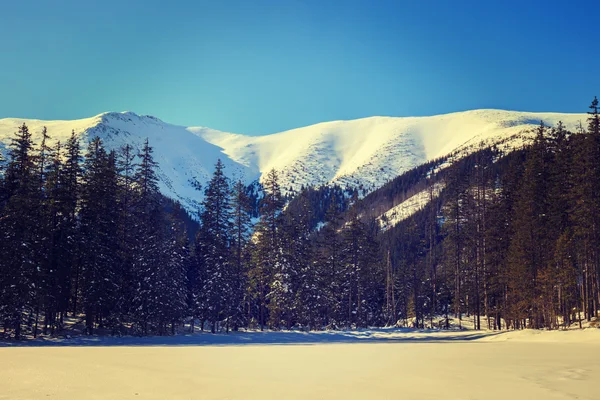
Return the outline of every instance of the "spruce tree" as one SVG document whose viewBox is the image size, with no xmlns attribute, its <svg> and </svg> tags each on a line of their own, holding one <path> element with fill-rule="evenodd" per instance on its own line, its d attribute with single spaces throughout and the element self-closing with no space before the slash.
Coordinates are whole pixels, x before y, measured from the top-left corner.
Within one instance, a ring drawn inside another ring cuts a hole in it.
<svg viewBox="0 0 600 400">
<path fill-rule="evenodd" d="M 73 315 L 79 314 L 80 308 L 79 302 L 81 287 L 81 256 L 83 252 L 79 238 L 80 228 L 77 214 L 82 194 L 82 177 L 83 173 L 82 164 L 83 158 L 81 154 L 80 142 L 73 130 L 65 145 L 65 158 L 62 173 L 62 184 L 61 194 L 63 210 L 62 219 L 63 228 L 60 238 L 60 257 L 64 262 L 60 274 L 71 281 L 63 284 L 61 298 L 63 302 L 61 308 L 66 309 L 70 305 Z"/>
<path fill-rule="evenodd" d="M 293 318 L 297 318 L 299 322 L 310 330 L 322 326 L 319 314 L 322 308 L 321 286 L 318 265 L 315 260 L 314 249 L 311 236 L 312 232 L 310 223 L 312 218 L 312 213 L 306 189 L 300 193 L 298 200 L 299 204 L 298 211 L 288 219 L 284 227 L 284 238 L 286 251 L 284 255 L 287 263 L 290 290 L 284 294 L 288 297 L 283 300 L 291 304 L 285 314 L 288 329 L 291 328 Z"/>
<path fill-rule="evenodd" d="M 528 323 L 532 327 L 539 328 L 544 321 L 541 313 L 539 278 L 540 274 L 548 263 L 551 246 L 548 233 L 548 169 L 549 157 L 546 133 L 546 128 L 542 123 L 536 131 L 536 137 L 528 156 L 515 208 L 513 235 L 508 256 L 509 279 L 508 296 L 512 305 L 511 319 L 520 324 Z"/>
<path fill-rule="evenodd" d="M 340 326 L 345 317 L 342 305 L 342 294 L 341 290 L 342 286 L 343 272 L 342 250 L 343 242 L 341 236 L 337 231 L 341 223 L 341 217 L 338 205 L 334 199 L 332 199 L 326 214 L 326 221 L 320 233 L 320 241 L 318 247 L 318 258 L 322 297 L 323 295 L 324 319 L 323 324 L 328 327 L 336 328 Z"/>
<path fill-rule="evenodd" d="M 64 284 L 70 280 L 68 273 L 65 277 L 65 260 L 61 259 L 62 242 L 61 244 L 63 206 L 62 201 L 62 176 L 61 147 L 59 142 L 53 150 L 46 145 L 47 134 L 44 130 L 38 157 L 38 164 L 41 190 L 42 194 L 39 217 L 39 227 L 41 239 L 40 245 L 42 249 L 40 256 L 42 282 L 39 288 L 41 295 L 41 303 L 36 311 L 36 327 L 41 306 L 45 315 L 43 332 L 46 333 L 49 326 L 54 330 L 55 326 L 60 326 L 68 303 L 68 291 L 66 299 L 61 298 L 65 295 Z"/>
<path fill-rule="evenodd" d="M 587 132 L 581 126 L 578 134 L 573 136 L 573 184 L 571 194 L 571 202 L 572 206 L 570 214 L 573 227 L 573 244 L 577 249 L 576 256 L 579 273 L 581 277 L 579 287 L 581 299 L 581 309 L 586 319 L 590 321 L 593 316 L 597 315 L 598 303 L 597 294 L 598 268 L 600 253 L 598 249 L 600 242 L 600 147 L 600 135 L 598 109 L 598 101 L 595 97 L 590 107 Z"/>
<path fill-rule="evenodd" d="M 197 244 L 198 260 L 202 278 L 202 283 L 200 295 L 202 308 L 207 310 L 207 317 L 211 323 L 211 330 L 214 334 L 217 329 L 217 323 L 223 318 L 229 319 L 233 305 L 232 289 L 234 291 L 234 266 L 230 255 L 232 238 L 232 218 L 229 180 L 224 173 L 224 164 L 218 159 L 213 176 L 205 189 L 203 204 L 203 210 L 200 216 L 201 226 L 198 235 Z"/>
<path fill-rule="evenodd" d="M 129 318 L 133 310 L 131 308 L 132 300 L 132 296 L 135 286 L 135 280 L 133 272 L 133 265 L 137 241 L 136 230 L 137 223 L 135 211 L 136 199 L 135 163 L 136 153 L 131 145 L 127 144 L 120 148 L 117 159 L 118 178 L 119 188 L 118 194 L 119 214 L 118 253 L 119 267 L 119 290 L 118 299 L 115 312 L 119 321 L 123 322 Z"/>
<path fill-rule="evenodd" d="M 448 199 L 443 210 L 444 218 L 444 229 L 446 236 L 444 247 L 445 261 L 449 268 L 453 272 L 446 274 L 453 277 L 453 310 L 456 318 L 458 318 L 460 327 L 463 310 L 463 291 L 465 264 L 465 256 L 464 255 L 467 237 L 465 226 L 465 220 L 467 201 L 467 196 L 468 182 L 460 169 L 459 164 L 451 167 L 448 176 L 446 195 Z"/>
<path fill-rule="evenodd" d="M 362 285 L 363 267 L 363 247 L 365 243 L 365 229 L 363 223 L 354 209 L 350 214 L 348 224 L 344 227 L 343 236 L 344 244 L 343 251 L 344 265 L 342 290 L 345 306 L 346 315 L 345 320 L 348 328 L 356 327 L 360 327 L 361 323 L 361 313 L 362 299 L 364 295 L 364 289 Z"/>
<path fill-rule="evenodd" d="M 232 240 L 232 263 L 233 267 L 232 272 L 232 328 L 236 331 L 247 322 L 245 319 L 245 311 L 250 303 L 247 294 L 249 259 L 249 248 L 248 243 L 250 238 L 251 228 L 251 206 L 250 199 L 246 191 L 246 187 L 241 181 L 237 181 L 234 185 L 232 191 L 232 215 L 233 221 L 231 238 Z"/>
<path fill-rule="evenodd" d="M 9 158 L 4 179 L 4 188 L 7 199 L 0 222 L 0 230 L 4 234 L 0 244 L 2 247 L 0 265 L 1 286 L 0 301 L 2 308 L 0 312 L 0 317 L 13 328 L 14 335 L 17 339 L 21 338 L 23 325 L 27 315 L 32 316 L 35 308 L 37 290 L 40 282 L 38 271 L 39 239 L 37 227 L 37 216 L 39 208 L 40 190 L 31 134 L 27 126 L 23 124 L 12 140 L 9 147 Z"/>
<path fill-rule="evenodd" d="M 260 219 L 255 228 L 254 243 L 254 250 L 252 256 L 252 267 L 250 271 L 250 282 L 253 293 L 257 301 L 258 322 L 262 331 L 267 322 L 267 310 L 269 314 L 269 321 L 272 327 L 278 328 L 281 323 L 282 311 L 276 294 L 285 289 L 285 273 L 281 255 L 281 213 L 283 206 L 283 199 L 279 183 L 279 177 L 276 169 L 271 169 L 262 183 L 263 196 L 260 206 Z M 271 291 L 273 281 L 278 285 L 275 292 Z"/>
<path fill-rule="evenodd" d="M 92 334 L 95 327 L 113 326 L 114 322 L 113 310 L 118 297 L 117 248 L 117 189 L 117 178 L 114 152 L 107 153 L 100 138 L 96 137 L 89 144 L 85 159 L 84 180 L 80 213 L 81 223 L 81 248 L 86 250 L 81 254 L 82 270 L 82 292 L 83 306 L 86 317 L 86 330 L 88 334 Z"/>
<path fill-rule="evenodd" d="M 137 191 L 133 210 L 135 221 L 135 235 L 136 239 L 133 252 L 132 273 L 134 280 L 132 284 L 132 317 L 141 333 L 148 334 L 152 327 L 152 322 L 156 320 L 157 314 L 161 312 L 161 306 L 159 297 L 160 285 L 160 278 L 164 276 L 161 270 L 164 266 L 165 261 L 163 244 L 166 222 L 162 211 L 156 171 L 158 165 L 153 157 L 153 149 L 146 138 L 138 157 L 139 161 L 135 169 L 134 178 Z"/>
</svg>

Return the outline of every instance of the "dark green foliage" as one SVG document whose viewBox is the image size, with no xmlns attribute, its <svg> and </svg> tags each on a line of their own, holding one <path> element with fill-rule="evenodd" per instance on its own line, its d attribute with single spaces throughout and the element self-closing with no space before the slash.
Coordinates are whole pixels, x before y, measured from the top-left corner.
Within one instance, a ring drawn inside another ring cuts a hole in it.
<svg viewBox="0 0 600 400">
<path fill-rule="evenodd" d="M 0 246 L 2 246 L 1 269 L 0 317 L 4 319 L 5 326 L 9 325 L 14 329 L 15 337 L 20 338 L 23 324 L 27 315 L 32 315 L 36 306 L 37 292 L 37 286 L 40 280 L 37 258 L 40 252 L 39 240 L 40 232 L 36 228 L 39 203 L 41 197 L 39 191 L 39 177 L 36 165 L 31 134 L 26 126 L 22 125 L 10 145 L 9 159 L 5 174 L 4 187 L 5 204 L 1 220 L 3 237 Z"/>
<path fill-rule="evenodd" d="M 165 199 L 159 194 L 151 146 L 146 142 L 139 157 L 140 162 L 136 167 L 131 147 L 126 148 L 118 155 L 114 152 L 107 152 L 98 137 L 90 142 L 84 163 L 81 156 L 79 142 L 74 132 L 63 147 L 59 142 L 51 147 L 48 132 L 43 129 L 40 147 L 34 148 L 28 128 L 23 124 L 12 144 L 0 191 L 1 197 L 0 228 L 3 238 L 0 248 L 0 320 L 6 334 L 19 338 L 25 333 L 34 335 L 61 332 L 67 312 L 80 316 L 89 335 L 99 328 L 114 333 L 124 329 L 124 323 L 134 322 L 139 332 L 165 334 L 167 324 L 171 324 L 171 331 L 186 318 L 187 276 L 190 269 L 190 250 L 180 218 L 173 219 L 165 213 Z M 175 215 L 184 215 L 178 205 L 170 202 Z"/>
<path fill-rule="evenodd" d="M 248 322 L 246 312 L 250 305 L 251 301 L 248 290 L 248 274 L 250 262 L 249 242 L 251 231 L 251 226 L 252 202 L 245 185 L 241 181 L 237 181 L 233 187 L 231 196 L 232 204 L 232 227 L 231 236 L 232 244 L 231 248 L 232 252 L 231 313 L 232 322 L 231 320 L 232 329 L 237 331 L 241 326 L 245 326 Z"/>
<path fill-rule="evenodd" d="M 229 179 L 224 175 L 224 167 L 220 159 L 216 165 L 214 174 L 207 186 L 204 193 L 203 209 L 200 215 L 201 226 L 198 234 L 196 246 L 198 266 L 201 275 L 199 298 L 199 308 L 204 311 L 206 317 L 211 323 L 211 332 L 215 332 L 217 328 L 217 323 L 223 319 L 229 317 L 232 306 L 232 290 L 231 283 L 233 279 L 233 266 L 230 254 L 232 242 L 232 216 Z"/>
<path fill-rule="evenodd" d="M 333 187 L 305 188 L 289 199 L 282 194 L 277 171 L 268 172 L 261 183 L 231 185 L 220 160 L 205 190 L 198 224 L 175 201 L 164 198 L 159 192 L 156 163 L 147 140 L 137 154 L 130 145 L 117 152 L 106 150 L 99 138 L 92 139 L 83 160 L 75 132 L 64 146 L 52 143 L 45 129 L 37 149 L 25 124 L 12 141 L 0 188 L 0 322 L 6 334 L 18 337 L 59 332 L 67 313 L 78 317 L 88 333 L 173 334 L 181 323 L 208 325 L 213 333 L 244 328 L 299 329 L 347 328 L 402 324 L 417 327 L 449 327 L 449 315 L 472 319 L 476 328 L 556 328 L 597 317 L 600 305 L 600 120 L 597 99 L 593 100 L 586 129 L 571 134 L 562 124 L 550 128 L 540 124 L 530 145 L 509 151 L 483 145 L 460 160 L 454 155 L 416 167 L 359 200 L 358 191 Z M 381 215 L 417 193 L 428 195 L 426 206 L 393 225 Z"/>
</svg>

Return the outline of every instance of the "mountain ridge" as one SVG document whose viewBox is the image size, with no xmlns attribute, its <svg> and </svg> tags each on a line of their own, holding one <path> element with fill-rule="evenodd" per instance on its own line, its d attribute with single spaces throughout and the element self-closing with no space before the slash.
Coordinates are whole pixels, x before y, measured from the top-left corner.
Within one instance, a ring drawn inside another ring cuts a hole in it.
<svg viewBox="0 0 600 400">
<path fill-rule="evenodd" d="M 375 116 L 348 120 L 329 121 L 262 136 L 251 136 L 221 131 L 202 126 L 188 127 L 165 122 L 154 116 L 137 114 L 131 111 L 102 113 L 92 117 L 74 120 L 57 120 L 51 121 L 17 118 L 0 119 L 0 149 L 4 149 L 20 124 L 26 123 L 37 140 L 42 126 L 46 126 L 52 139 L 64 141 L 74 131 L 85 143 L 95 136 L 101 137 L 109 149 L 116 149 L 127 142 L 138 150 L 146 136 L 154 148 L 159 167 L 160 188 L 164 194 L 182 202 L 187 209 L 194 210 L 203 196 L 195 188 L 197 182 L 203 185 L 209 180 L 215 163 L 220 158 L 224 161 L 228 175 L 248 183 L 258 180 L 269 170 L 274 168 L 280 171 L 282 188 L 287 192 L 296 192 L 304 186 L 334 184 L 359 188 L 363 196 L 404 172 L 429 160 L 456 153 L 468 154 L 480 141 L 488 145 L 502 143 L 508 147 L 519 147 L 531 137 L 526 132 L 543 120 L 548 125 L 554 125 L 561 119 L 569 129 L 575 129 L 579 122 L 585 123 L 586 114 L 520 112 L 494 109 L 480 109 L 430 116 L 404 117 Z"/>
</svg>

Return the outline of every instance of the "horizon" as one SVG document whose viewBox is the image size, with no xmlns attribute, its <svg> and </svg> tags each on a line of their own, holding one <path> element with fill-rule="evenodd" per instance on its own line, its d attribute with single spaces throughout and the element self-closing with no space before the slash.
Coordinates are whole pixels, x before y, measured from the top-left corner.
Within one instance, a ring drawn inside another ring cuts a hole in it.
<svg viewBox="0 0 600 400">
<path fill-rule="evenodd" d="M 4 119 L 21 120 L 25 123 L 28 121 L 51 122 L 66 122 L 77 121 L 95 118 L 108 114 L 132 114 L 141 118 L 147 117 L 156 119 L 167 125 L 189 128 L 197 128 L 208 129 L 220 132 L 248 136 L 267 136 L 305 128 L 323 124 L 338 122 L 348 122 L 376 118 L 390 118 L 394 119 L 411 118 L 432 118 L 442 116 L 480 111 L 501 111 L 510 113 L 529 114 L 533 114 L 538 115 L 542 114 L 553 115 L 579 115 L 586 116 L 588 112 L 567 112 L 545 111 L 528 111 L 493 108 L 483 108 L 479 109 L 471 109 L 459 111 L 454 111 L 430 115 L 409 115 L 405 116 L 383 115 L 374 115 L 356 118 L 321 121 L 307 125 L 292 127 L 283 131 L 262 133 L 249 134 L 244 132 L 239 132 L 225 131 L 201 124 L 186 125 L 166 120 L 157 115 L 141 114 L 131 110 L 119 111 L 105 111 L 98 114 L 86 117 L 73 119 L 54 120 L 30 118 L 10 117 L 0 117 L 0 121 Z"/>
<path fill-rule="evenodd" d="M 264 0 L 253 2 L 251 7 L 241 1 L 184 3 L 168 8 L 153 2 L 134 1 L 122 4 L 113 0 L 103 2 L 102 7 L 65 0 L 57 4 L 33 1 L 6 4 L 6 15 L 27 15 L 28 29 L 24 31 L 22 18 L 9 18 L 0 28 L 0 38 L 6 55 L 0 85 L 6 95 L 0 101 L 0 118 L 21 118 L 47 120 L 78 120 L 116 109 L 132 109 L 141 115 L 151 115 L 186 126 L 197 124 L 228 132 L 263 135 L 329 121 L 358 119 L 374 116 L 429 116 L 480 109 L 525 110 L 529 112 L 587 112 L 588 99 L 600 92 L 600 83 L 588 74 L 591 66 L 600 64 L 600 54 L 589 50 L 589 38 L 595 36 L 594 17 L 600 9 L 597 4 L 533 4 L 511 1 L 499 7 L 467 0 L 459 5 L 444 1 L 434 7 L 408 2 L 380 1 L 377 6 L 358 0 L 341 4 L 308 0 L 280 3 Z"/>
</svg>

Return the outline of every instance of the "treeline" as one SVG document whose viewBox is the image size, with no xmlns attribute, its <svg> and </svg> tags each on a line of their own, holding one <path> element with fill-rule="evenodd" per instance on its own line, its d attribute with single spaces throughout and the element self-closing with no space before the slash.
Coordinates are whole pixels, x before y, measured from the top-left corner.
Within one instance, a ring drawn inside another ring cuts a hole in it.
<svg viewBox="0 0 600 400">
<path fill-rule="evenodd" d="M 99 138 L 92 139 L 84 155 L 74 133 L 66 143 L 51 145 L 45 129 L 39 146 L 34 146 L 27 126 L 21 126 L 10 146 L 0 185 L 0 321 L 6 336 L 47 334 L 62 330 L 66 316 L 74 316 L 91 333 L 171 334 L 183 326 L 216 332 L 246 328 L 295 329 L 334 329 L 392 325 L 402 320 L 417 327 L 450 325 L 449 316 L 472 318 L 477 329 L 555 328 L 598 316 L 600 302 L 600 119 L 598 100 L 593 100 L 587 126 L 570 133 L 561 123 L 557 127 L 538 126 L 533 143 L 508 153 L 486 146 L 438 171 L 438 160 L 412 170 L 360 201 L 357 192 L 336 187 L 306 188 L 290 200 L 283 195 L 275 169 L 265 175 L 259 189 L 230 181 L 220 160 L 205 189 L 196 227 L 178 204 L 160 196 L 152 150 L 147 141 L 138 152 L 130 146 L 107 152 Z M 387 202 L 426 190 L 430 200 L 424 208 L 382 233 L 378 218 Z M 439 196 L 433 190 L 444 186 Z"/>
<path fill-rule="evenodd" d="M 577 132 L 570 132 L 561 124 L 551 128 L 542 124 L 536 129 L 533 144 L 505 155 L 493 148 L 483 148 L 432 177 L 424 178 L 430 191 L 436 181 L 444 181 L 446 188 L 439 199 L 435 199 L 423 210 L 383 235 L 384 249 L 390 251 L 393 268 L 393 284 L 396 301 L 392 306 L 393 319 L 412 317 L 416 326 L 424 326 L 440 315 L 472 316 L 476 328 L 557 328 L 597 317 L 600 300 L 600 123 L 597 98 L 591 105 L 587 127 L 580 126 Z M 437 324 L 448 325 L 443 319 Z"/>
<path fill-rule="evenodd" d="M 66 143 L 50 145 L 50 137 L 44 127 L 41 143 L 35 147 L 27 125 L 22 125 L 10 145 L 0 188 L 0 320 L 5 334 L 19 338 L 24 334 L 52 333 L 62 328 L 67 313 L 84 316 L 86 333 L 91 334 L 97 326 L 115 334 L 127 324 L 140 333 L 155 332 L 161 334 L 188 315 L 186 285 L 191 257 L 182 209 L 159 194 L 152 149 L 146 141 L 139 154 L 128 144 L 118 151 L 107 151 L 98 137 L 90 142 L 84 156 L 74 132 Z"/>
<path fill-rule="evenodd" d="M 219 160 L 212 178 L 205 188 L 195 240 L 188 241 L 189 218 L 179 205 L 160 195 L 152 149 L 147 141 L 138 153 L 129 144 L 116 151 L 107 151 L 99 138 L 93 138 L 84 155 L 74 132 L 67 143 L 50 145 L 50 137 L 44 128 L 40 145 L 35 147 L 27 125 L 22 125 L 11 143 L 0 186 L 0 243 L 0 320 L 5 336 L 52 334 L 63 330 L 67 316 L 81 320 L 86 334 L 168 334 L 187 323 L 216 332 L 244 327 L 275 329 L 297 327 L 313 329 L 381 324 L 380 273 L 374 232 L 355 217 L 341 235 L 337 230 L 340 216 L 349 204 L 348 194 L 340 189 L 308 189 L 292 201 L 286 200 L 280 190 L 277 171 L 271 171 L 263 182 L 261 200 L 257 201 L 253 189 L 228 179 Z M 321 242 L 314 239 L 315 226 L 325 212 L 330 223 L 320 232 Z"/>
<path fill-rule="evenodd" d="M 206 188 L 195 251 L 199 276 L 194 278 L 194 301 L 192 305 L 193 315 L 204 327 L 205 320 L 213 331 L 220 329 L 229 330 L 241 327 L 281 329 L 299 328 L 314 329 L 377 325 L 383 324 L 381 273 L 375 229 L 364 224 L 356 214 L 340 231 L 342 211 L 350 204 L 341 189 L 321 190 L 305 189 L 292 202 L 286 203 L 280 187 L 277 171 L 271 170 L 263 180 L 259 219 L 252 228 L 247 198 L 240 182 L 231 185 L 223 170 L 223 166 L 219 161 L 214 175 Z M 315 212 L 326 209 L 325 226 L 315 234 Z"/>
</svg>

